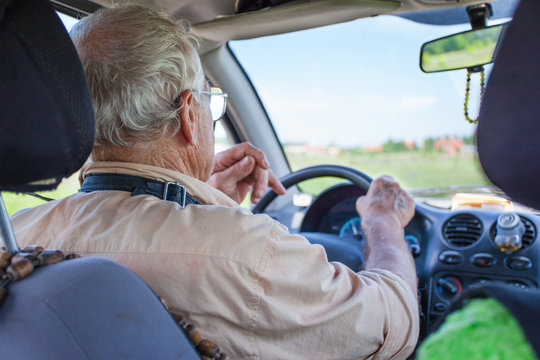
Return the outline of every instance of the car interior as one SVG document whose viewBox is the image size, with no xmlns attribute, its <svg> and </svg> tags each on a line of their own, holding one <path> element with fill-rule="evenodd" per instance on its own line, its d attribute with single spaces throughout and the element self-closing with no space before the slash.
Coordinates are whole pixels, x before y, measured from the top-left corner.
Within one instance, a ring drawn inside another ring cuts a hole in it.
<svg viewBox="0 0 540 360">
<path fill-rule="evenodd" d="M 139 0 L 140 4 L 190 22 L 200 41 L 200 54 L 206 77 L 229 93 L 227 111 L 221 122 L 221 132 L 230 144 L 248 141 L 264 151 L 273 170 L 288 190 L 283 197 L 269 191 L 251 211 L 265 213 L 326 250 L 328 260 L 342 262 L 357 272 L 363 268 L 365 243 L 354 201 L 366 192 L 375 175 L 353 163 L 335 163 L 329 142 L 321 162 L 304 161 L 299 167 L 294 159 L 308 156 L 313 149 L 287 140 L 285 124 L 300 132 L 317 129 L 317 120 L 311 115 L 295 129 L 288 119 L 279 124 L 276 114 L 289 108 L 271 109 L 269 92 L 255 76 L 260 73 L 270 78 L 287 64 L 287 57 L 278 62 L 268 53 L 281 47 L 267 47 L 276 36 L 289 40 L 298 34 L 350 24 L 375 21 L 378 17 L 439 28 L 449 27 L 438 39 L 424 34 L 423 46 L 415 48 L 416 65 L 428 78 L 467 69 L 467 88 L 458 90 L 465 99 L 465 117 L 454 121 L 467 124 L 472 141 L 470 157 L 478 159 L 489 184 L 462 192 L 459 185 L 447 187 L 451 192 L 430 192 L 435 197 L 425 200 L 426 188 L 409 188 L 416 204 L 416 214 L 403 233 L 415 261 L 418 276 L 421 313 L 420 341 L 431 333 L 467 294 L 498 297 L 501 288 L 513 294 L 509 310 L 531 308 L 531 318 L 516 315 L 536 353 L 540 357 L 539 329 L 533 300 L 539 295 L 540 273 L 540 244 L 538 240 L 540 198 L 538 154 L 540 79 L 540 49 L 538 43 L 540 2 L 533 0 L 496 0 L 489 2 L 474 0 L 197 0 L 155 1 Z M 0 6 L 0 35 L 7 46 L 0 48 L 0 93 L 6 101 L 0 102 L 1 192 L 28 192 L 50 190 L 79 169 L 88 157 L 94 139 L 91 103 L 81 67 L 72 44 L 56 13 L 77 20 L 114 2 L 107 0 L 12 0 Z M 46 358 L 198 358 L 196 352 L 156 295 L 134 273 L 108 260 L 87 258 L 64 261 L 49 267 L 36 266 L 34 273 L 21 281 L 11 281 L 2 270 L 0 293 L 0 324 L 2 349 L 13 358 L 32 358 L 41 353 Z M 467 44 L 469 33 L 476 39 L 494 38 L 486 48 L 474 48 L 467 61 L 457 64 L 447 50 L 442 41 Z M 5 253 L 17 253 L 19 249 L 10 226 L 8 211 L 0 200 L 1 226 Z M 350 116 L 350 129 L 368 134 L 376 129 L 375 119 L 356 126 L 356 117 Z M 301 183 L 329 177 L 341 179 L 328 183 L 322 181 L 318 192 L 311 195 Z M 324 54 L 329 42 L 341 42 L 339 37 L 327 37 L 320 31 L 321 42 L 315 45 Z M 314 72 L 315 56 L 301 64 L 310 77 L 324 76 Z M 479 94 L 469 94 L 469 83 L 482 76 Z M 424 125 L 409 121 L 406 131 L 422 133 Z M 478 119 L 473 119 L 467 104 L 480 102 Z M 351 88 L 337 89 L 329 86 L 328 92 L 350 91 L 364 85 L 351 80 Z M 289 102 L 301 102 L 312 93 L 308 87 Z M 262 53 L 250 60 L 245 57 L 247 45 Z M 382 72 L 375 76 L 389 88 L 396 79 L 385 79 Z M 439 51 L 438 63 L 427 65 L 428 57 Z M 349 113 L 370 111 L 350 104 Z M 274 63 L 257 64 L 261 57 L 270 57 Z M 436 178 L 452 177 L 443 171 L 435 174 Z M 281 85 L 284 94 L 290 94 L 287 83 Z M 436 105 L 447 111 L 439 101 L 425 106 Z M 489 54 L 478 61 L 478 52 Z M 452 159 L 465 156 L 453 154 Z"/>
</svg>

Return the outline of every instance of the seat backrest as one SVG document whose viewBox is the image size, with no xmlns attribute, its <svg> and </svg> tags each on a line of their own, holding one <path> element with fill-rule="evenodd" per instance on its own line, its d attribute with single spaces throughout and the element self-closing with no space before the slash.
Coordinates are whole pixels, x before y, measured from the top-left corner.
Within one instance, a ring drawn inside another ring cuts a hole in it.
<svg viewBox="0 0 540 360">
<path fill-rule="evenodd" d="M 505 32 L 498 47 L 493 68 L 487 86 L 480 113 L 477 132 L 478 153 L 483 169 L 491 181 L 507 193 L 512 199 L 532 207 L 540 209 L 540 71 L 540 21 L 538 17 L 540 10 L 540 0 L 521 0 L 516 10 L 512 21 Z M 530 289 L 525 291 L 508 288 L 489 288 L 476 290 L 466 297 L 475 297 L 482 291 L 484 296 L 494 297 L 507 307 L 519 322 L 538 357 L 540 357 L 540 311 L 537 306 L 540 299 L 540 291 Z"/>
<path fill-rule="evenodd" d="M 54 189 L 62 179 L 77 171 L 86 160 L 92 148 L 94 135 L 94 117 L 92 103 L 83 70 L 74 47 L 63 25 L 49 3 L 44 0 L 3 0 L 0 4 L 0 90 L 0 111 L 0 191 L 33 191 Z"/>
<path fill-rule="evenodd" d="M 45 268 L 37 269 L 35 273 L 9 287 L 9 294 L 0 309 L 0 344 L 3 359 L 182 359 L 199 359 L 198 355 L 151 289 L 131 271 L 111 261 L 99 258 L 82 258 L 65 261 Z"/>
<path fill-rule="evenodd" d="M 513 199 L 524 204 L 540 209 L 540 88 L 540 38 L 540 21 L 538 17 L 540 10 L 540 0 L 522 0 L 515 13 L 513 20 L 504 34 L 496 55 L 494 65 L 487 86 L 480 113 L 477 134 L 478 152 L 483 169 L 491 181 L 506 192 Z"/>
<path fill-rule="evenodd" d="M 146 284 L 131 271 L 108 260 L 93 258 L 71 260 L 45 267 L 39 267 L 26 278 L 8 285 L 8 294 L 0 309 L 0 358 L 6 359 L 198 359 L 198 354 L 164 306 Z M 83 70 L 74 47 L 60 20 L 47 0 L 0 0 L 0 191 L 33 191 L 54 189 L 62 178 L 70 175 L 81 167 L 91 151 L 94 134 L 94 116 L 90 97 Z M 16 251 L 17 247 L 5 208 L 0 197 L 0 225 L 4 242 L 10 251 Z"/>
</svg>

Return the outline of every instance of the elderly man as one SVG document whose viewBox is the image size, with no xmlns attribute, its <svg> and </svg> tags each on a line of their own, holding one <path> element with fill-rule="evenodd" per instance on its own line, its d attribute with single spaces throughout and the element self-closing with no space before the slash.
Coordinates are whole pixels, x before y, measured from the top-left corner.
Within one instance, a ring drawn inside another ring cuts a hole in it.
<svg viewBox="0 0 540 360">
<path fill-rule="evenodd" d="M 82 192 L 15 214 L 12 219 L 18 239 L 25 244 L 34 243 L 36 238 L 49 239 L 40 245 L 83 254 L 108 257 L 134 270 L 167 302 L 172 311 L 184 314 L 199 328 L 203 336 L 212 340 L 233 358 L 288 359 L 367 358 L 371 359 L 406 358 L 414 349 L 419 329 L 416 276 L 413 260 L 404 241 L 402 230 L 414 214 L 414 203 L 390 177 L 375 179 L 366 197 L 358 198 L 357 206 L 370 249 L 365 270 L 357 273 L 339 263 L 329 263 L 322 247 L 311 244 L 302 236 L 289 234 L 286 228 L 265 215 L 254 215 L 237 204 L 252 187 L 252 201 L 256 202 L 268 186 L 281 194 L 285 190 L 271 172 L 263 154 L 249 144 L 242 144 L 214 157 L 213 120 L 209 104 L 222 96 L 211 91 L 202 71 L 195 40 L 184 25 L 140 7 L 130 6 L 101 10 L 81 21 L 71 34 L 85 69 L 96 110 L 96 139 L 91 161 L 81 170 Z"/>
</svg>

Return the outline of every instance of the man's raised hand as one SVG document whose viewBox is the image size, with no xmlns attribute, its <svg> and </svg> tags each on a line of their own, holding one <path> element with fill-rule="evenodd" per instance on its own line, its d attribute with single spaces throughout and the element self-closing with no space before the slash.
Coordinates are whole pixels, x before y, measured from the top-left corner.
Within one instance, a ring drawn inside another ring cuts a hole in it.
<svg viewBox="0 0 540 360">
<path fill-rule="evenodd" d="M 285 194 L 285 189 L 277 178 L 270 169 L 264 153 L 251 144 L 246 142 L 234 146 L 215 155 L 212 173 L 207 183 L 223 192 L 234 200 L 239 203 L 243 200 L 250 189 L 252 189 L 251 202 L 256 203 L 259 201 L 268 187 L 272 188 L 275 192 L 281 195 Z"/>
</svg>

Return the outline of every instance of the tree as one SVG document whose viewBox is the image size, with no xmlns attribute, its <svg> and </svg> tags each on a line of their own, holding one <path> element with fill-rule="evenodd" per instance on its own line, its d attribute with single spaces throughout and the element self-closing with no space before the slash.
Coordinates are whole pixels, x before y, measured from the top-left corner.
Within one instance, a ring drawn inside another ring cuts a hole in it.
<svg viewBox="0 0 540 360">
<path fill-rule="evenodd" d="M 472 134 L 471 136 L 464 136 L 462 140 L 465 145 L 475 145 L 475 138 Z"/>
<path fill-rule="evenodd" d="M 433 151 L 434 149 L 434 139 L 432 138 L 428 138 L 424 140 L 424 142 L 423 147 L 425 151 Z"/>
<path fill-rule="evenodd" d="M 398 141 L 394 142 L 394 141 L 390 139 L 383 146 L 383 151 L 386 152 L 400 152 L 407 151 L 408 149 L 405 144 L 401 141 Z"/>
</svg>

